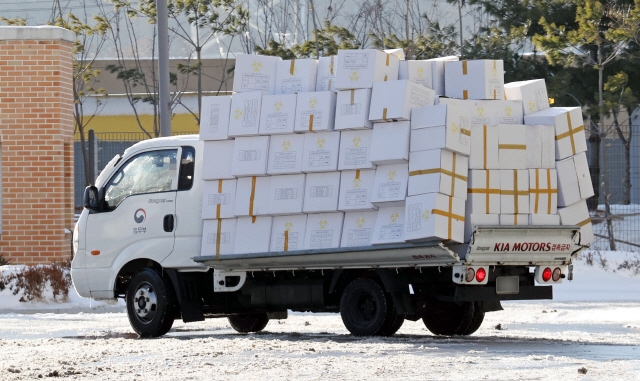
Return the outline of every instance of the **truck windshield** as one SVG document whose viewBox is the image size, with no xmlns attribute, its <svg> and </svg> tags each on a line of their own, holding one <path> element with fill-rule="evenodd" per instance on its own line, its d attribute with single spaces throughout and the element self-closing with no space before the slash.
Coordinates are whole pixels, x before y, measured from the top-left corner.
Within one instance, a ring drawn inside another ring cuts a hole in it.
<svg viewBox="0 0 640 381">
<path fill-rule="evenodd" d="M 177 150 L 172 149 L 170 150 L 159 150 L 142 153 L 132 158 L 113 175 L 105 187 L 105 206 L 107 210 L 113 210 L 127 197 L 133 195 L 140 194 L 161 192 L 175 190 L 174 182 L 177 177 Z"/>
</svg>

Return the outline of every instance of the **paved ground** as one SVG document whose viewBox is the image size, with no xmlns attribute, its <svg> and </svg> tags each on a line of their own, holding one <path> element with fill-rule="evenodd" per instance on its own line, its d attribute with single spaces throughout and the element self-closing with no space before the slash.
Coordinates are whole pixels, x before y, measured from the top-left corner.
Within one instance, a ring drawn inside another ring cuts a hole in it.
<svg viewBox="0 0 640 381">
<path fill-rule="evenodd" d="M 285 321 L 271 321 L 263 333 L 248 335 L 236 334 L 223 319 L 188 324 L 176 323 L 172 332 L 160 339 L 142 340 L 133 335 L 125 314 L 72 314 L 0 315 L 0 380 L 21 380 L 59 376 L 75 379 L 126 380 L 226 379 L 233 380 L 269 379 L 386 379 L 390 378 L 447 380 L 454 379 L 525 380 L 555 379 L 572 380 L 640 379 L 640 303 L 513 302 L 505 304 L 505 310 L 488 314 L 481 329 L 470 337 L 441 338 L 431 335 L 420 322 L 406 322 L 397 335 L 390 338 L 355 338 L 347 334 L 338 315 L 317 315 L 295 314 Z M 588 374 L 579 373 L 584 368 Z"/>
</svg>

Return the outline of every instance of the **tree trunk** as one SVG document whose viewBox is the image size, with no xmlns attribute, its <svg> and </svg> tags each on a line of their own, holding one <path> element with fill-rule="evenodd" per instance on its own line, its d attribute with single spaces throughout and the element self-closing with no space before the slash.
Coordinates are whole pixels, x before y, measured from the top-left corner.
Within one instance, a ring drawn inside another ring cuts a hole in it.
<svg viewBox="0 0 640 381">
<path fill-rule="evenodd" d="M 459 22 L 460 46 L 460 53 L 461 57 L 463 53 L 463 35 L 462 16 L 462 11 L 461 13 L 462 5 L 462 0 L 459 0 L 458 3 Z"/>
<path fill-rule="evenodd" d="M 81 141 L 81 145 L 83 157 L 84 171 L 84 186 L 86 187 L 93 184 L 94 179 L 90 179 L 88 168 L 89 164 L 84 133 L 84 127 L 82 119 L 82 113 L 78 102 L 78 98 L 76 90 L 74 85 L 74 99 L 76 100 L 74 103 L 74 117 L 77 129 L 80 136 Z"/>
<path fill-rule="evenodd" d="M 202 91 L 202 74 L 201 51 L 201 47 L 197 45 L 196 50 L 197 56 L 198 74 L 197 81 L 198 103 L 198 124 L 200 124 L 201 116 Z M 199 45 L 199 40 L 198 43 Z"/>
<path fill-rule="evenodd" d="M 315 38 L 316 58 L 317 59 L 319 59 L 319 50 L 318 31 L 316 21 L 316 12 L 315 5 L 313 0 L 309 0 L 311 1 L 311 3 L 313 14 L 312 13 L 314 29 Z"/>
<path fill-rule="evenodd" d="M 604 173 L 604 192 L 605 214 L 606 221 L 609 240 L 609 244 L 610 250 L 615 251 L 616 249 L 616 245 L 611 217 L 610 198 L 610 188 L 608 168 L 607 147 L 607 132 L 604 127 L 604 118 L 603 107 L 604 103 L 603 96 L 603 77 L 602 54 L 602 48 L 599 44 L 598 49 L 598 73 L 599 79 L 599 116 L 601 144 L 602 149 Z"/>
</svg>

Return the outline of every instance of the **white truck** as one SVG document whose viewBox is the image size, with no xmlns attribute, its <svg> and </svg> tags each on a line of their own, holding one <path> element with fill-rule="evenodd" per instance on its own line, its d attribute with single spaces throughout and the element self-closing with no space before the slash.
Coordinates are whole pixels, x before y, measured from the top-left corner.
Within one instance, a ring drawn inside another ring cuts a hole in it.
<svg viewBox="0 0 640 381">
<path fill-rule="evenodd" d="M 202 223 L 201 212 L 203 185 L 201 178 L 203 141 L 192 135 L 147 140 L 133 146 L 109 162 L 93 185 L 85 188 L 84 209 L 76 225 L 73 239 L 74 255 L 71 272 L 77 294 L 98 300 L 124 298 L 132 327 L 142 337 L 158 337 L 168 332 L 177 317 L 187 322 L 227 316 L 232 327 L 239 332 L 256 332 L 264 329 L 270 319 L 285 319 L 289 311 L 328 312 L 340 313 L 346 327 L 353 335 L 393 335 L 407 319 L 414 321 L 421 319 L 431 332 L 438 335 L 470 335 L 479 328 L 486 312 L 501 310 L 502 300 L 552 299 L 552 286 L 571 276 L 571 262 L 582 249 L 579 226 L 476 226 L 470 242 L 465 244 L 435 241 L 349 248 L 224 255 L 219 257 L 201 256 Z"/>
</svg>

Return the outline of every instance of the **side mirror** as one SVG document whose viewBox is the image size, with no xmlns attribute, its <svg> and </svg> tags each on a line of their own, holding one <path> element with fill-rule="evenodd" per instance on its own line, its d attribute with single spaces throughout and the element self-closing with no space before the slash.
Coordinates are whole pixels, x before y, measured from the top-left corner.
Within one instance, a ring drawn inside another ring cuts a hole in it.
<svg viewBox="0 0 640 381">
<path fill-rule="evenodd" d="M 98 189 L 94 186 L 87 186 L 85 189 L 83 201 L 83 207 L 96 212 L 99 208 L 98 195 Z"/>
</svg>

